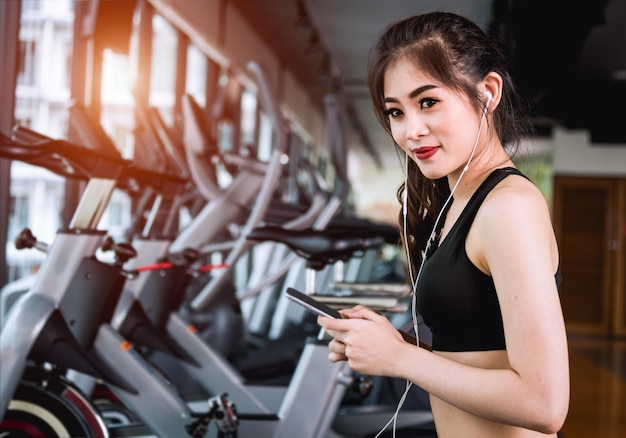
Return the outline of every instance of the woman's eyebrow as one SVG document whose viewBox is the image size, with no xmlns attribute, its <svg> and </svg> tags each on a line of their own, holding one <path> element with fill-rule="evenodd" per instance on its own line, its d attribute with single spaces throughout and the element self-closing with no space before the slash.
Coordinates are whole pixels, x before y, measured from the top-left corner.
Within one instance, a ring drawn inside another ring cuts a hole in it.
<svg viewBox="0 0 626 438">
<path fill-rule="evenodd" d="M 408 97 L 412 99 L 416 97 L 424 92 L 437 87 L 436 85 L 425 85 L 412 90 L 408 95 Z M 385 97 L 384 102 L 392 102 L 394 103 L 398 101 L 396 98 L 392 97 Z"/>
</svg>

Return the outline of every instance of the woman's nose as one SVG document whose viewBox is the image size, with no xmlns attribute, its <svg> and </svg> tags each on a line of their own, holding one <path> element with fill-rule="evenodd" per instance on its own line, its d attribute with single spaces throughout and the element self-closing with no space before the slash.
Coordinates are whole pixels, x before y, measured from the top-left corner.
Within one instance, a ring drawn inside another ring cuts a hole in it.
<svg viewBox="0 0 626 438">
<path fill-rule="evenodd" d="M 417 141 L 422 137 L 428 134 L 429 130 L 424 118 L 418 115 L 410 115 L 407 119 L 406 131 L 405 135 L 407 140 Z"/>
</svg>

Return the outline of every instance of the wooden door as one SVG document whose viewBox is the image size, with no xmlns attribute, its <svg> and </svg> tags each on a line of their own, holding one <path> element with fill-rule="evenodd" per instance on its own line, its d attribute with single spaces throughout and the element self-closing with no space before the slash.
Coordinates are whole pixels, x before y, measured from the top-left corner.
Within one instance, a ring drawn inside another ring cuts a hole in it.
<svg viewBox="0 0 626 438">
<path fill-rule="evenodd" d="M 613 323 L 613 332 L 618 335 L 626 337 L 626 179 L 621 179 L 618 184 L 617 191 L 616 207 L 617 215 L 615 222 L 614 233 L 614 237 L 610 244 L 611 249 L 614 254 L 614 286 L 616 297 L 615 302 Z"/>
<path fill-rule="evenodd" d="M 554 187 L 554 218 L 556 235 L 559 244 L 563 279 L 561 298 L 566 324 L 568 331 L 604 334 L 609 334 L 611 327 L 611 314 L 610 310 L 611 294 L 611 254 L 607 244 L 610 239 L 610 232 L 613 192 L 613 184 L 611 179 L 566 177 L 556 176 Z"/>
</svg>

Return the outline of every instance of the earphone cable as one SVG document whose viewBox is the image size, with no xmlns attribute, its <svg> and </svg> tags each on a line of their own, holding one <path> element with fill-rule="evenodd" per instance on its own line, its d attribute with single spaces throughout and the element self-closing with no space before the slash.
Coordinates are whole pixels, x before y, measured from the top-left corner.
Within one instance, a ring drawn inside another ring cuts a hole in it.
<svg viewBox="0 0 626 438">
<path fill-rule="evenodd" d="M 416 303 L 416 293 L 417 287 L 430 247 L 434 240 L 438 226 L 440 220 L 452 199 L 455 192 L 462 178 L 467 171 L 476 151 L 489 103 L 491 100 L 489 97 L 483 111 L 474 145 L 468 160 L 446 200 L 439 211 L 423 252 L 421 262 L 416 276 L 413 278 L 413 273 L 407 234 L 408 196 L 408 154 L 405 154 L 405 181 L 403 195 L 403 234 L 405 242 L 404 246 L 407 260 L 408 272 L 412 288 L 412 319 L 416 340 L 416 345 L 419 346 L 419 339 Z M 392 433 L 392 437 L 395 438 L 396 434 L 397 417 L 408 395 L 408 393 L 413 383 L 409 380 L 406 380 L 406 387 L 400 399 L 393 415 L 377 434 L 374 438 L 378 438 L 389 425 L 393 422 Z"/>
</svg>

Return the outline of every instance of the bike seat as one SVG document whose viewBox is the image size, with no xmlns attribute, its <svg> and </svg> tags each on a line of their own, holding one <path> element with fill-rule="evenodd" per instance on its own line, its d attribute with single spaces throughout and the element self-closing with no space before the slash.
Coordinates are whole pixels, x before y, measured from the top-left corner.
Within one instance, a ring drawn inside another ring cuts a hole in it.
<svg viewBox="0 0 626 438">
<path fill-rule="evenodd" d="M 339 261 L 344 261 L 366 250 L 378 247 L 385 243 L 385 238 L 364 228 L 331 228 L 323 230 L 318 230 L 310 228 L 301 230 L 286 229 L 278 226 L 264 226 L 253 229 L 247 236 L 248 240 L 261 241 L 272 241 L 282 243 L 286 245 L 298 254 L 307 260 L 309 267 L 319 270 L 329 264 Z"/>
</svg>

